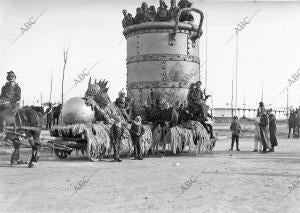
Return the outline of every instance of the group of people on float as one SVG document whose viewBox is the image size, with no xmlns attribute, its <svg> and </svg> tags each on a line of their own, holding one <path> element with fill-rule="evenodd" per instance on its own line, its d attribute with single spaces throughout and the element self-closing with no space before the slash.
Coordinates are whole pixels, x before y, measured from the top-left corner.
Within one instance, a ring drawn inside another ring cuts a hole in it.
<svg viewBox="0 0 300 213">
<path fill-rule="evenodd" d="M 180 0 L 176 6 L 176 0 L 171 0 L 170 2 L 170 6 L 169 10 L 168 7 L 164 1 L 165 0 L 160 0 L 159 7 L 156 9 L 154 5 L 151 5 L 149 8 L 147 3 L 143 2 L 141 6 L 136 9 L 136 15 L 133 17 L 131 13 L 127 13 L 127 10 L 124 9 L 123 12 L 124 17 L 122 21 L 122 24 L 123 28 L 136 24 L 139 24 L 145 22 L 157 22 L 176 21 L 176 18 L 178 13 L 180 9 L 187 8 L 191 8 L 192 4 L 192 3 L 187 0 Z M 190 12 L 185 11 L 180 15 L 179 20 L 181 22 L 193 22 L 194 18 Z"/>
<path fill-rule="evenodd" d="M 154 99 L 154 95 L 152 91 L 150 94 L 149 103 L 143 106 L 141 111 L 132 113 L 135 118 L 133 122 L 130 119 L 129 114 L 129 100 L 126 96 L 126 92 L 123 90 L 119 92 L 119 96 L 116 100 L 115 103 L 119 108 L 126 120 L 132 123 L 130 133 L 133 140 L 134 152 L 134 159 L 142 160 L 141 149 L 141 138 L 145 131 L 142 125 L 142 117 L 144 118 L 144 122 L 152 122 L 152 131 L 159 125 L 164 128 L 172 127 L 178 125 L 187 120 L 193 120 L 201 122 L 201 123 L 210 135 L 210 139 L 214 139 L 213 129 L 211 125 L 206 122 L 208 117 L 211 117 L 208 111 L 208 107 L 205 102 L 209 96 L 205 94 L 205 90 L 202 92 L 201 85 L 201 80 L 191 84 L 187 96 L 187 102 L 181 104 L 178 100 L 173 107 L 166 101 L 162 104 L 160 99 Z M 125 126 L 122 125 L 121 118 L 117 117 L 114 124 L 112 126 L 110 131 L 112 142 L 114 149 L 114 161 L 121 162 L 119 155 L 121 141 Z"/>
<path fill-rule="evenodd" d="M 276 134 L 277 129 L 276 122 L 276 118 L 274 114 L 271 109 L 265 109 L 264 104 L 263 102 L 259 102 L 259 107 L 257 111 L 257 115 L 255 121 L 255 129 L 254 144 L 254 148 L 253 152 L 267 153 L 268 152 L 274 152 L 274 148 L 278 145 Z M 238 120 L 239 120 L 237 116 L 234 116 L 230 128 L 232 135 L 231 147 L 229 151 L 233 151 L 234 143 L 236 143 L 236 150 L 240 152 L 239 145 L 239 137 L 241 133 L 242 129 L 240 125 Z"/>
</svg>

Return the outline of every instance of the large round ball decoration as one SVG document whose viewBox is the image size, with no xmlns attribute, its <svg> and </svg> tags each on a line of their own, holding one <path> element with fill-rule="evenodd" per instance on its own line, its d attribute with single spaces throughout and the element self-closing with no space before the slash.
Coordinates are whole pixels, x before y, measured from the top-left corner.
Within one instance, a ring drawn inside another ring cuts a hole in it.
<svg viewBox="0 0 300 213">
<path fill-rule="evenodd" d="M 85 123 L 89 123 L 93 122 L 94 118 L 94 112 L 91 108 L 91 107 L 86 105 L 84 99 L 83 101 L 82 97 L 73 97 L 64 103 L 62 110 L 63 122 L 66 124 Z"/>
</svg>

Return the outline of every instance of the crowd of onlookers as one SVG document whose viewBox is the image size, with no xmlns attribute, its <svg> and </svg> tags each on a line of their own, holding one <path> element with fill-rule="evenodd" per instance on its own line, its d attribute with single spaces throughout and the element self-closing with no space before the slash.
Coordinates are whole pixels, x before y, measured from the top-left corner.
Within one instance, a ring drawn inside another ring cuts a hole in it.
<svg viewBox="0 0 300 213">
<path fill-rule="evenodd" d="M 176 21 L 177 15 L 180 9 L 187 8 L 191 8 L 192 4 L 192 3 L 187 0 L 180 0 L 176 6 L 176 0 L 171 0 L 170 2 L 170 6 L 169 10 L 168 7 L 164 1 L 165 0 L 160 0 L 160 2 L 159 7 L 155 8 L 154 4 L 149 7 L 147 3 L 143 2 L 141 6 L 136 9 L 136 16 L 135 14 L 134 18 L 132 14 L 127 12 L 127 10 L 123 10 L 123 13 L 124 17 L 122 21 L 122 25 L 124 29 L 125 28 L 131 25 L 135 24 L 139 24 L 145 22 L 159 22 L 172 21 Z M 187 11 L 183 11 L 185 12 L 182 12 L 179 18 L 180 23 L 186 21 L 190 22 L 194 22 L 194 19 L 191 13 Z"/>
<path fill-rule="evenodd" d="M 276 134 L 277 129 L 276 122 L 276 118 L 274 114 L 271 109 L 267 110 L 264 106 L 263 102 L 259 102 L 259 107 L 257 111 L 257 115 L 255 121 L 255 129 L 254 144 L 254 148 L 253 152 L 267 153 L 268 152 L 274 152 L 274 148 L 278 145 Z M 231 147 L 229 151 L 233 150 L 234 143 L 236 143 L 236 150 L 240 152 L 239 145 L 239 138 L 241 131 L 241 127 L 238 121 L 238 117 L 234 115 L 233 120 L 231 124 L 230 129 L 232 133 L 232 138 Z"/>
</svg>

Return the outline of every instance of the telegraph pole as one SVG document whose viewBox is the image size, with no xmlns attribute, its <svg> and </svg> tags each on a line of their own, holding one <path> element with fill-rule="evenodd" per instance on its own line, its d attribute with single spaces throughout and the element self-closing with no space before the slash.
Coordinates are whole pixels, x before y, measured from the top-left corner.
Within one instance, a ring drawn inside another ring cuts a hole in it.
<svg viewBox="0 0 300 213">
<path fill-rule="evenodd" d="M 235 114 L 237 114 L 237 106 L 238 92 L 237 93 L 238 87 L 238 32 L 236 35 L 236 77 L 235 75 L 236 79 L 234 80 L 236 80 L 235 85 L 236 83 L 235 87 L 236 85 L 235 92 Z"/>
<path fill-rule="evenodd" d="M 262 92 L 261 101 L 263 102 L 264 97 L 263 86 L 264 86 L 262 82 Z"/>
<path fill-rule="evenodd" d="M 289 90 L 287 87 L 287 118 L 289 118 Z"/>
<path fill-rule="evenodd" d="M 234 85 L 234 80 L 232 77 L 232 90 L 231 94 L 232 92 L 231 97 L 231 116 L 233 119 L 233 93 L 234 87 L 233 89 Z"/>
<path fill-rule="evenodd" d="M 207 18 L 207 13 L 206 15 L 206 23 L 205 21 L 206 25 L 205 27 L 206 33 L 206 51 L 205 49 L 206 60 L 205 75 L 205 88 L 207 91 L 207 78 L 208 80 L 207 73 L 208 73 L 207 70 L 208 63 L 208 59 L 207 48 L 208 50 L 207 46 L 208 42 L 207 31 L 208 33 L 207 28 L 207 23 L 208 19 Z"/>
</svg>

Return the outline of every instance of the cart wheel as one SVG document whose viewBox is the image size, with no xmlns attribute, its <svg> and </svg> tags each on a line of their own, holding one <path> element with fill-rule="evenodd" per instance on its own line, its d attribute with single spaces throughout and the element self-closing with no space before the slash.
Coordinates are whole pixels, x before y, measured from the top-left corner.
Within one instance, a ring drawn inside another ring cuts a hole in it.
<svg viewBox="0 0 300 213">
<path fill-rule="evenodd" d="M 54 149 L 54 152 L 57 157 L 61 159 L 66 159 L 69 154 L 70 154 L 72 153 L 64 150 Z"/>
<path fill-rule="evenodd" d="M 88 156 L 89 160 L 93 162 L 99 161 L 99 156 L 97 155 L 99 155 L 97 151 L 95 150 L 94 146 L 93 146 L 89 143 L 88 143 L 86 151 Z"/>
</svg>

